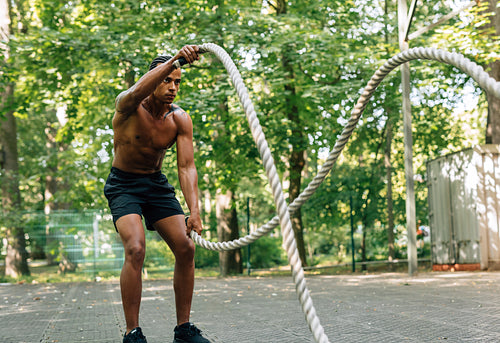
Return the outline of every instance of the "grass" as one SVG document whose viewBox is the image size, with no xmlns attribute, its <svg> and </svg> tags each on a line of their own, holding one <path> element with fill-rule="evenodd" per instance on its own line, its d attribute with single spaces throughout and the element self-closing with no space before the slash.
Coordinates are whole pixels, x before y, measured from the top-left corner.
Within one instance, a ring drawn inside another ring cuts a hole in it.
<svg viewBox="0 0 500 343">
<path fill-rule="evenodd" d="M 31 263 L 30 268 L 31 276 L 22 276 L 16 279 L 4 276 L 4 267 L 0 265 L 0 283 L 48 283 L 71 282 L 110 281 L 119 280 L 120 270 L 108 271 L 102 271 L 95 274 L 93 273 L 71 272 L 64 274 L 58 273 L 58 265 L 51 266 L 41 263 Z M 321 275 L 347 275 L 351 274 L 356 275 L 371 273 L 379 273 L 394 272 L 407 273 L 407 263 L 401 263 L 390 265 L 383 263 L 366 265 L 366 270 L 359 262 L 356 266 L 356 271 L 352 273 L 352 266 L 347 264 L 337 265 L 333 264 L 329 265 L 323 265 L 318 267 L 305 270 L 306 276 Z M 144 278 L 149 280 L 160 279 L 173 279 L 173 268 L 170 266 L 162 266 L 156 265 L 150 267 L 144 268 Z M 291 276 L 291 271 L 289 266 L 282 266 L 274 268 L 251 270 L 250 277 L 266 277 Z M 219 268 L 196 268 L 196 277 L 219 277 Z M 428 272 L 432 270 L 430 263 L 419 263 L 418 268 L 419 272 Z M 234 276 L 246 277 L 248 274 L 246 269 L 242 274 Z"/>
<path fill-rule="evenodd" d="M 34 266 L 30 266 L 30 271 L 31 275 L 27 276 L 21 276 L 18 278 L 14 278 L 6 276 L 4 272 L 4 266 L 0 267 L 0 282 L 5 283 L 47 283 L 70 282 L 79 282 L 90 281 L 89 276 L 82 273 L 73 273 L 59 274 L 57 265 L 53 266 L 41 265 L 36 265 Z"/>
<path fill-rule="evenodd" d="M 377 264 L 367 265 L 365 270 L 358 262 L 355 267 L 355 272 L 352 272 L 352 265 L 331 265 L 321 266 L 318 268 L 306 269 L 304 272 L 306 276 L 321 275 L 359 275 L 373 273 L 386 273 L 390 272 L 403 273 L 408 273 L 408 268 L 407 263 L 401 263 L 389 265 L 383 263 Z M 284 267 L 274 268 L 269 269 L 255 270 L 251 270 L 251 276 L 291 276 L 291 271 L 289 266 Z M 418 268 L 418 272 L 428 272 L 432 271 L 431 263 L 419 263 Z"/>
<path fill-rule="evenodd" d="M 0 266 L 0 283 L 49 283 L 72 282 L 88 282 L 97 280 L 102 281 L 108 281 L 119 280 L 120 274 L 120 270 L 110 271 L 102 271 L 95 274 L 91 272 L 69 272 L 64 274 L 58 273 L 58 265 L 49 266 L 42 263 L 30 264 L 30 271 L 31 275 L 14 278 L 5 276 L 5 270 L 4 266 Z M 144 278 L 152 280 L 157 279 L 169 279 L 173 278 L 173 268 L 169 266 L 155 266 L 144 269 L 143 274 Z M 196 277 L 216 277 L 219 273 L 218 269 L 214 268 L 196 269 Z"/>
</svg>

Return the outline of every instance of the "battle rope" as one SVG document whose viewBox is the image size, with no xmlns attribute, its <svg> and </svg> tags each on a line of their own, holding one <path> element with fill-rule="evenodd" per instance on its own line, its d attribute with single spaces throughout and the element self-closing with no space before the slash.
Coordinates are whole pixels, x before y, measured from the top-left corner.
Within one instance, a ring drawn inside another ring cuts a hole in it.
<svg viewBox="0 0 500 343">
<path fill-rule="evenodd" d="M 218 251 L 231 250 L 248 245 L 269 232 L 280 223 L 283 237 L 283 245 L 286 250 L 300 302 L 308 324 L 316 342 L 324 343 L 329 341 L 319 321 L 305 282 L 303 269 L 298 253 L 290 219 L 290 215 L 300 208 L 314 193 L 332 168 L 347 143 L 376 88 L 389 73 L 402 64 L 417 59 L 433 60 L 449 64 L 458 68 L 472 77 L 486 91 L 500 98 L 500 83 L 492 78 L 479 66 L 462 55 L 432 48 L 414 48 L 398 54 L 384 63 L 372 77 L 365 88 L 352 112 L 349 120 L 326 160 L 318 173 L 301 194 L 287 207 L 275 165 L 254 108 L 240 74 L 232 60 L 224 49 L 212 43 L 200 45 L 200 50 L 214 53 L 224 65 L 230 76 L 242 104 L 254 138 L 261 156 L 272 190 L 275 203 L 279 214 L 255 231 L 245 237 L 229 242 L 208 242 L 198 235 L 195 231 L 191 231 L 191 237 L 195 243 L 207 249 Z"/>
</svg>

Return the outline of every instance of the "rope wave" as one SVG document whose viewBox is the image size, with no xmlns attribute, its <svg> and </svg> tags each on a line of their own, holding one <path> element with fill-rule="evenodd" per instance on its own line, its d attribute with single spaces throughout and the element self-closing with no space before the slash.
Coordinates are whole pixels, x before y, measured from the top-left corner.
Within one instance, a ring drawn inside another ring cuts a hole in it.
<svg viewBox="0 0 500 343">
<path fill-rule="evenodd" d="M 298 252 L 290 219 L 290 215 L 297 211 L 315 192 L 333 167 L 352 134 L 364 110 L 376 89 L 389 73 L 402 64 L 416 59 L 433 60 L 454 66 L 470 76 L 487 92 L 500 98 L 500 83 L 488 75 L 483 68 L 460 54 L 433 48 L 414 48 L 400 53 L 385 62 L 374 74 L 363 91 L 351 113 L 350 118 L 318 173 L 299 196 L 287 207 L 279 178 L 271 153 L 247 90 L 239 72 L 231 58 L 224 49 L 212 42 L 199 46 L 201 52 L 210 52 L 216 55 L 225 67 L 232 81 L 244 110 L 255 142 L 261 156 L 272 191 L 278 214 L 267 223 L 248 235 L 239 239 L 226 242 L 210 242 L 205 240 L 194 231 L 191 231 L 191 237 L 196 244 L 206 249 L 217 251 L 233 250 L 248 245 L 268 233 L 280 223 L 283 240 L 283 245 L 287 254 L 300 303 L 310 329 L 316 342 L 323 343 L 329 342 L 317 315 L 305 281 L 304 272 Z"/>
</svg>

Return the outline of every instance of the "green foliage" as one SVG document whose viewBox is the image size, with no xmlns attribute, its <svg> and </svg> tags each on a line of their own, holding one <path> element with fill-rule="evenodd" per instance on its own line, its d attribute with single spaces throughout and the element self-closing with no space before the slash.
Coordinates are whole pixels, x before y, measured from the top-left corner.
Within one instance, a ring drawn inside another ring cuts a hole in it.
<svg viewBox="0 0 500 343">
<path fill-rule="evenodd" d="M 156 268 L 160 267 L 173 270 L 175 265 L 175 257 L 166 243 L 154 234 L 148 234 L 148 237 L 146 245 L 146 254 L 144 264 L 144 268 Z M 219 259 L 217 252 L 197 247 L 195 255 L 195 264 L 197 268 L 209 268 L 218 267 Z"/>
<path fill-rule="evenodd" d="M 265 236 L 250 245 L 250 265 L 252 269 L 269 268 L 279 266 L 283 264 L 286 260 L 286 254 L 281 246 L 282 242 L 281 237 L 273 237 Z M 243 260 L 247 261 L 248 251 L 245 247 L 242 251 L 243 255 Z"/>
<path fill-rule="evenodd" d="M 173 254 L 165 242 L 159 238 L 155 239 L 153 238 L 149 238 L 146 244 L 146 254 L 144 264 L 144 268 L 147 268 L 161 266 L 165 266 L 173 268 L 175 264 L 175 258 Z"/>
<path fill-rule="evenodd" d="M 500 41 L 498 34 L 495 30 L 495 25 L 490 25 L 496 21 L 498 22 L 499 8 L 497 0 L 496 14 L 492 4 L 489 8 L 489 3 L 494 4 L 490 1 L 480 1 L 474 6 L 463 12 L 459 15 L 436 29 L 435 35 L 431 37 L 430 42 L 433 46 L 437 46 L 449 50 L 458 51 L 482 66 L 499 59 Z"/>
<path fill-rule="evenodd" d="M 219 256 L 218 252 L 198 247 L 196 248 L 195 259 L 195 264 L 196 268 L 214 268 L 218 267 L 219 263 Z"/>
<path fill-rule="evenodd" d="M 8 81 L 15 81 L 15 114 L 18 120 L 19 168 L 23 209 L 40 211 L 46 206 L 83 210 L 108 208 L 102 190 L 113 157 L 111 124 L 115 97 L 146 72 L 150 60 L 160 53 L 174 53 L 185 44 L 217 43 L 225 48 L 239 69 L 249 90 L 282 180 L 288 181 L 288 159 L 293 145 L 305 148 L 307 157 L 303 187 L 311 180 L 333 146 L 349 116 L 361 91 L 377 67 L 398 51 L 396 6 L 389 1 L 387 11 L 380 2 L 326 0 L 315 2 L 300 1 L 288 3 L 287 14 L 275 15 L 273 2 L 196 0 L 147 2 L 127 1 L 60 1 L 36 0 L 29 2 L 14 2 L 12 27 L 17 29 L 10 42 L 11 56 L 0 73 L 0 88 Z M 368 105 L 358 127 L 332 173 L 302 210 L 306 227 L 306 240 L 312 255 L 330 254 L 344 260 L 349 245 L 350 201 L 352 195 L 356 224 L 366 228 L 373 255 L 384 255 L 387 218 L 385 200 L 387 183 L 383 158 L 387 122 L 391 120 L 394 126 L 392 170 L 394 177 L 394 213 L 397 225 L 405 226 L 405 184 L 399 72 L 394 72 L 385 80 Z M 190 115 L 194 123 L 195 157 L 199 175 L 200 192 L 204 194 L 212 212 L 207 214 L 206 230 L 216 229 L 214 198 L 217 190 L 234 192 L 241 227 L 245 227 L 246 199 L 251 197 L 251 222 L 263 224 L 276 214 L 272 194 L 240 103 L 221 63 L 208 53 L 194 66 L 183 71 L 183 81 L 177 101 Z M 411 63 L 415 171 L 425 180 L 425 162 L 442 154 L 480 143 L 486 120 L 484 95 L 469 78 L 453 68 L 434 62 Z M 413 45 L 430 45 L 460 51 L 484 66 L 498 56 L 498 43 L 483 24 L 491 16 L 478 6 L 436 30 L 413 41 Z M 285 262 L 277 238 L 266 237 L 252 244 L 252 267 L 273 265 Z M 450 11 L 445 1 L 419 5 L 414 23 L 418 26 Z M 149 266 L 173 262 L 171 254 L 162 241 L 151 240 L 147 247 L 165 260 L 146 260 Z M 169 150 L 162 168 L 172 184 L 178 188 L 175 150 Z M 417 181 L 417 216 L 425 222 L 427 213 L 426 183 Z M 197 266 L 217 265 L 217 254 L 198 248 L 196 255 Z M 478 102 L 476 108 L 454 111 L 466 98 L 465 88 Z M 298 109 L 296 125 L 286 115 L 293 106 Z M 292 71 L 283 69 L 283 55 L 291 61 Z M 287 87 L 291 81 L 297 93 L 292 95 Z M 37 241 L 30 241 L 30 249 L 36 250 Z M 49 179 L 57 186 L 51 194 Z"/>
</svg>

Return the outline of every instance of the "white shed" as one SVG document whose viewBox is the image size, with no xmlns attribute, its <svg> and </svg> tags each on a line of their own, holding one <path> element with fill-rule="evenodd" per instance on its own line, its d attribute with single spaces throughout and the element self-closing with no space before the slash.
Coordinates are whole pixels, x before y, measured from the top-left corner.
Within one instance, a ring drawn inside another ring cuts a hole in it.
<svg viewBox="0 0 500 343">
<path fill-rule="evenodd" d="M 433 270 L 462 269 L 500 269 L 500 145 L 481 145 L 435 159 L 427 163 L 428 196 L 429 208 L 429 223 L 431 231 L 431 247 Z"/>
</svg>

